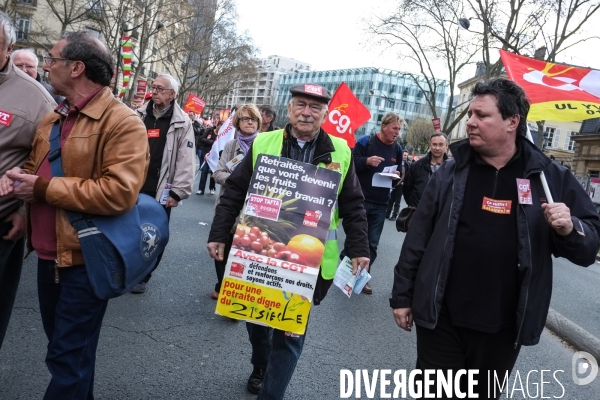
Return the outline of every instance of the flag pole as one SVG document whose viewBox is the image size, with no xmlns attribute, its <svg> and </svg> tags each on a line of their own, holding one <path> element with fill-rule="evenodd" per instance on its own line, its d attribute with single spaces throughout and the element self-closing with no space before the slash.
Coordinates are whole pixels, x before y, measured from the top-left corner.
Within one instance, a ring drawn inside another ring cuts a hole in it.
<svg viewBox="0 0 600 400">
<path fill-rule="evenodd" d="M 550 191 L 545 175 L 543 171 L 540 171 L 540 178 L 546 197 L 548 204 L 550 204 L 554 203 L 553 198 Z M 527 132 L 526 136 L 529 141 L 535 145 L 530 130 L 529 125 L 526 124 L 527 128 Z"/>
</svg>

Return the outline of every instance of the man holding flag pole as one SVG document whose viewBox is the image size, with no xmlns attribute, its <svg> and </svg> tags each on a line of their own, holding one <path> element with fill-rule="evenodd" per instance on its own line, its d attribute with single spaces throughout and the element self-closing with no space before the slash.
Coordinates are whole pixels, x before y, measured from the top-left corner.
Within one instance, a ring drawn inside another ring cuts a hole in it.
<svg viewBox="0 0 600 400">
<path fill-rule="evenodd" d="M 504 77 L 477 82 L 473 90 L 466 125 L 468 139 L 450 145 L 454 158 L 446 161 L 433 175 L 423 194 L 407 235 L 395 271 L 394 285 L 390 303 L 396 323 L 404 330 L 411 331 L 413 320 L 417 327 L 417 369 L 434 369 L 445 375 L 464 369 L 479 370 L 475 390 L 480 398 L 498 398 L 502 393 L 493 378 L 500 384 L 513 368 L 522 345 L 537 345 L 546 320 L 552 291 L 552 256 L 563 257 L 580 266 L 593 265 L 600 243 L 600 217 L 571 172 L 548 158 L 526 138 L 526 119 L 531 106 L 522 87 Z"/>
</svg>

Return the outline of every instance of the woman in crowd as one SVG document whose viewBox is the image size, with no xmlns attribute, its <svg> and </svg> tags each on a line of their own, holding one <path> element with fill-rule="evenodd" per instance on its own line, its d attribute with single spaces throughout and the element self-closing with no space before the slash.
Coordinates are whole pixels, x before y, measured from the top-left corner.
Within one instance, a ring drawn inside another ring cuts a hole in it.
<svg viewBox="0 0 600 400">
<path fill-rule="evenodd" d="M 217 168 L 213 173 L 213 177 L 220 186 L 220 192 L 215 205 L 217 205 L 224 190 L 224 183 L 249 149 L 257 135 L 261 126 L 261 115 L 257 107 L 252 104 L 246 104 L 239 108 L 235 114 L 233 120 L 233 125 L 236 130 L 234 139 L 228 142 L 223 149 Z M 226 259 L 222 261 L 215 260 L 215 268 L 217 276 L 217 282 L 214 289 L 211 294 L 211 298 L 217 299 L 220 289 L 225 269 Z M 228 254 L 231 248 L 236 223 L 234 226 L 228 242 L 225 249 L 225 254 Z"/>
</svg>

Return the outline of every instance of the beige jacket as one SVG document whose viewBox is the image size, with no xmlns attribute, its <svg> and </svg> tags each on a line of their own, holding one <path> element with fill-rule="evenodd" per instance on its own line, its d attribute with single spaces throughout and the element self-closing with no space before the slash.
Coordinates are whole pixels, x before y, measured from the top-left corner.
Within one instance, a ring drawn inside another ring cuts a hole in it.
<svg viewBox="0 0 600 400">
<path fill-rule="evenodd" d="M 156 198 L 158 202 L 167 183 L 172 184 L 171 189 L 182 200 L 186 199 L 190 196 L 194 179 L 196 154 L 195 149 L 195 141 L 193 127 L 189 118 L 183 111 L 176 102 L 173 102 L 173 110 L 164 150 Z M 136 110 L 142 121 L 146 118 L 148 102 L 140 108 Z"/>
<path fill-rule="evenodd" d="M 146 130 L 144 125 L 132 110 L 113 97 L 109 88 L 105 87 L 81 110 L 69 136 L 62 147 L 61 155 L 64 177 L 55 177 L 49 180 L 39 176 L 34 185 L 34 198 L 39 201 L 45 201 L 57 209 L 56 218 L 57 252 L 59 267 L 70 266 L 84 263 L 77 233 L 63 210 L 73 210 L 84 214 L 111 215 L 124 214 L 133 208 L 145 179 L 149 161 L 149 151 Z M 23 168 L 26 173 L 35 174 L 50 150 L 49 138 L 52 127 L 61 117 L 56 113 L 52 112 L 45 117 L 39 126 L 34 140 L 30 157 Z M 33 250 L 29 241 L 28 250 Z"/>
<path fill-rule="evenodd" d="M 231 174 L 226 164 L 233 159 L 236 155 L 243 154 L 243 152 L 240 147 L 236 138 L 227 142 L 221 154 L 217 168 L 212 175 L 216 183 L 220 184 L 220 190 L 219 194 L 216 199 L 215 203 L 215 207 L 219 204 L 220 198 L 224 191 L 224 184 L 227 179 Z"/>
<path fill-rule="evenodd" d="M 4 175 L 6 171 L 15 167 L 22 167 L 30 154 L 37 127 L 45 116 L 53 111 L 56 104 L 43 86 L 14 66 L 9 58 L 5 72 L 0 72 L 0 176 Z M 4 220 L 7 216 L 19 208 L 20 202 L 17 198 L 0 197 L 0 221 Z"/>
</svg>

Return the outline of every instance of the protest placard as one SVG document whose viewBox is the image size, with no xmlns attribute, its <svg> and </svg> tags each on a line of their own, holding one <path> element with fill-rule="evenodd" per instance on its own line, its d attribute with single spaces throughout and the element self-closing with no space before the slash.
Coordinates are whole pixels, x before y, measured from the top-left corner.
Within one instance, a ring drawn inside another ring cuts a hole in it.
<svg viewBox="0 0 600 400">
<path fill-rule="evenodd" d="M 228 317 L 266 325 L 300 335 L 305 332 L 309 312 L 335 204 L 342 173 L 338 171 L 271 155 L 259 154 L 255 166 L 244 208 L 234 236 L 215 313 Z"/>
</svg>

